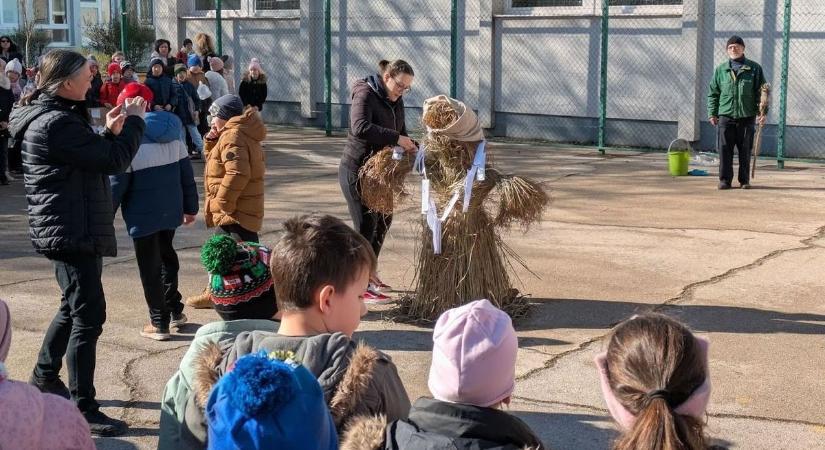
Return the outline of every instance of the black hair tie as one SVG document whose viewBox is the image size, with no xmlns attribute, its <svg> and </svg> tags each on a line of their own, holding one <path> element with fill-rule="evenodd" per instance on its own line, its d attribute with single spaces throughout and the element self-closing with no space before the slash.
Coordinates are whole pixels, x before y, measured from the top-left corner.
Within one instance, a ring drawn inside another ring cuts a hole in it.
<svg viewBox="0 0 825 450">
<path fill-rule="evenodd" d="M 668 403 L 670 403 L 670 392 L 664 389 L 654 390 L 647 393 L 646 396 L 648 402 L 659 398 L 663 399 Z"/>
</svg>

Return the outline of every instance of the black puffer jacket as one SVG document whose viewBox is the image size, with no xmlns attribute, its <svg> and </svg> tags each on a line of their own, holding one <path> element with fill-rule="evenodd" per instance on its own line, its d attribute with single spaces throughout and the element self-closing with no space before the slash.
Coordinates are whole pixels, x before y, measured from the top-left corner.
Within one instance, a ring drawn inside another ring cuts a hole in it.
<svg viewBox="0 0 825 450">
<path fill-rule="evenodd" d="M 385 147 L 397 144 L 400 135 L 407 136 L 403 97 L 392 103 L 387 96 L 383 83 L 379 75 L 373 75 L 361 80 L 357 80 L 352 87 L 352 102 L 350 112 L 350 127 L 345 151 L 340 164 L 352 170 L 358 170 L 371 155 Z"/>
<path fill-rule="evenodd" d="M 108 133 L 96 135 L 88 123 L 88 114 L 83 101 L 78 102 L 43 94 L 28 106 L 19 107 L 11 112 L 10 131 L 15 140 L 21 141 L 29 217 L 29 233 L 36 251 L 48 256 L 72 253 L 80 253 L 115 257 L 117 248 L 113 223 L 114 217 L 111 190 L 108 176 L 122 173 L 127 169 L 138 150 L 146 124 L 140 117 L 128 117 L 119 136 Z"/>
</svg>

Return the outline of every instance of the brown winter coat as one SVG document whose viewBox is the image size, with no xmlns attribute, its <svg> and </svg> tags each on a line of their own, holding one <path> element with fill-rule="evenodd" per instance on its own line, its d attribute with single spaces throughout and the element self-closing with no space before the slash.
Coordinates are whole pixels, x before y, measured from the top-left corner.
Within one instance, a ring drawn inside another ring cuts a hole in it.
<svg viewBox="0 0 825 450">
<path fill-rule="evenodd" d="M 250 107 L 240 116 L 234 117 L 227 122 L 223 131 L 218 140 L 205 140 L 206 163 L 205 170 L 205 202 L 204 213 L 207 227 L 211 227 L 238 224 L 249 231 L 258 232 L 262 226 L 264 211 L 264 188 L 265 158 L 260 144 L 266 135 L 266 129 L 258 113 Z"/>
<path fill-rule="evenodd" d="M 204 72 L 196 73 L 189 71 L 187 73 L 187 79 L 196 89 L 199 85 L 199 81 L 208 86 L 209 83 L 205 76 Z"/>
<path fill-rule="evenodd" d="M 393 420 L 406 419 L 410 408 L 409 399 L 395 367 L 389 357 L 365 344 L 357 344 L 341 333 L 325 334 L 304 338 L 285 337 L 269 332 L 255 331 L 248 333 L 241 333 L 232 344 L 223 346 L 213 343 L 204 346 L 195 360 L 195 377 L 190 395 L 187 401 L 181 431 L 184 448 L 203 448 L 207 434 L 204 410 L 213 386 L 224 372 L 241 356 L 261 350 L 286 350 L 294 352 L 297 359 L 315 375 L 321 386 L 337 428 L 341 434 L 353 419 L 380 414 Z"/>
</svg>

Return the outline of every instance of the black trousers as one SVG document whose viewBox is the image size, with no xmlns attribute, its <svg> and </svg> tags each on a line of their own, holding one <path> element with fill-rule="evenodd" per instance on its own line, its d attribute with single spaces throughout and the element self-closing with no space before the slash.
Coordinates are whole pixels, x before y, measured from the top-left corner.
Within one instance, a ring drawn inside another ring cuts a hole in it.
<svg viewBox="0 0 825 450">
<path fill-rule="evenodd" d="M 722 116 L 719 119 L 717 134 L 719 154 L 719 181 L 731 185 L 733 177 L 733 168 L 734 146 L 738 151 L 739 166 L 738 171 L 738 180 L 740 184 L 749 184 L 751 156 L 755 129 L 754 124 L 754 117 L 735 119 Z"/>
<path fill-rule="evenodd" d="M 7 152 L 8 170 L 22 172 L 23 168 L 22 157 L 22 147 L 19 145 L 15 145 L 13 140 L 9 139 L 7 142 Z"/>
<path fill-rule="evenodd" d="M 259 237 L 257 233 L 246 229 L 238 224 L 220 226 L 215 230 L 215 234 L 229 235 L 230 236 L 237 240 L 251 242 L 260 242 Z"/>
<path fill-rule="evenodd" d="M 6 136 L 0 136 L 0 181 L 8 181 L 6 175 L 7 170 L 8 172 L 8 148 L 9 138 Z"/>
<path fill-rule="evenodd" d="M 339 183 L 343 194 L 347 202 L 348 208 L 353 224 L 353 228 L 361 234 L 371 245 L 377 258 L 381 250 L 386 235 L 392 222 L 392 215 L 387 215 L 371 211 L 367 207 L 362 204 L 358 184 L 358 176 L 357 172 L 340 164 L 339 169 Z"/>
<path fill-rule="evenodd" d="M 172 314 L 179 315 L 183 310 L 182 296 L 178 290 L 179 260 L 173 245 L 175 230 L 163 230 L 144 237 L 133 239 L 134 247 L 141 281 L 152 325 L 162 329 L 168 329 Z"/>
<path fill-rule="evenodd" d="M 65 354 L 68 372 L 70 393 L 81 412 L 91 412 L 97 410 L 99 406 L 95 399 L 94 376 L 96 357 L 96 345 L 106 318 L 106 304 L 101 280 L 102 270 L 102 257 L 94 255 L 73 254 L 69 255 L 54 256 L 50 258 L 54 265 L 56 278 L 62 292 L 61 304 L 45 335 L 34 371 L 34 376 L 40 380 L 52 380 L 58 378 L 62 365 L 62 359 Z"/>
</svg>

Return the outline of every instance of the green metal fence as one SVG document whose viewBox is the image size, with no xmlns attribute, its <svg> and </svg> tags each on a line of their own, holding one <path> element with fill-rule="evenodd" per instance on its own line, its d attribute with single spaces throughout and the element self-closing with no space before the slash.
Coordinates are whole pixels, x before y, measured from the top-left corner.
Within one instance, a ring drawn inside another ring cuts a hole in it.
<svg viewBox="0 0 825 450">
<path fill-rule="evenodd" d="M 281 87 L 271 88 L 273 102 L 287 114 L 302 114 L 304 124 L 323 127 L 329 135 L 335 128 L 347 128 L 348 82 L 369 67 L 365 61 L 401 56 L 422 72 L 406 104 L 412 117 L 420 113 L 421 100 L 445 92 L 476 107 L 491 135 L 587 145 L 603 152 L 616 147 L 664 148 L 671 139 L 683 138 L 703 150 L 715 149 L 715 131 L 706 118 L 707 87 L 714 67 L 727 59 L 724 43 L 731 34 L 742 34 L 747 44 L 746 56 L 761 63 L 772 86 L 771 107 L 764 132 L 762 154 L 775 157 L 779 168 L 787 158 L 825 159 L 825 95 L 808 93 L 821 85 L 813 56 L 825 43 L 825 6 L 813 1 L 742 0 L 738 2 L 679 0 L 430 0 L 409 3 L 330 0 L 274 1 L 295 8 L 292 19 L 275 18 L 277 37 L 259 30 L 260 36 L 242 35 L 265 25 L 256 9 L 264 0 L 240 0 L 227 15 L 221 11 L 228 0 L 214 0 L 215 15 L 196 19 L 175 17 L 177 39 L 198 28 L 188 24 L 212 22 L 219 53 L 234 53 L 239 66 L 258 52 L 276 62 L 268 68 L 276 73 Z M 308 88 L 314 92 L 302 94 L 299 106 L 296 91 Z M 249 17 L 239 17 L 238 9 L 253 11 Z M 253 50 L 247 48 L 250 41 L 260 44 Z M 296 47 L 310 56 L 295 55 Z M 306 71 L 293 66 L 308 64 Z"/>
</svg>

